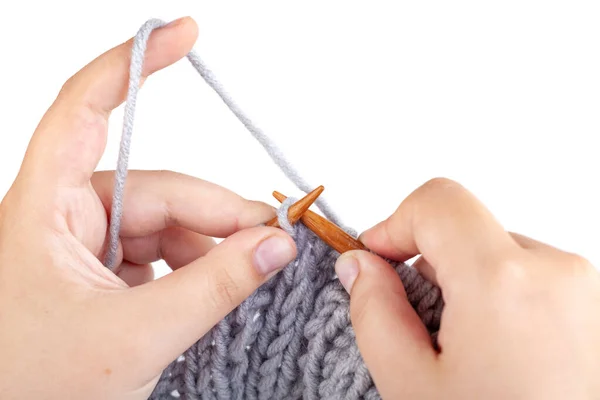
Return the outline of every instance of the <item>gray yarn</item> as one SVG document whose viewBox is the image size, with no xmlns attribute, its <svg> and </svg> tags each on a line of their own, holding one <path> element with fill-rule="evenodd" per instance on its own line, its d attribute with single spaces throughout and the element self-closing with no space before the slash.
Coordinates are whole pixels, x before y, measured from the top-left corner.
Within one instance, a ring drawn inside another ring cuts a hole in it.
<svg viewBox="0 0 600 400">
<path fill-rule="evenodd" d="M 334 265 L 339 254 L 327 245 L 301 223 L 292 226 L 287 219 L 288 208 L 297 199 L 290 197 L 283 202 L 277 212 L 280 225 L 297 242 L 298 256 L 278 274 L 263 285 L 164 370 L 150 399 L 244 399 L 253 400 L 276 399 L 380 399 L 379 394 L 363 361 L 356 343 L 349 315 L 349 296 L 335 276 Z M 105 264 L 110 269 L 114 268 L 118 243 L 124 184 L 126 179 L 136 98 L 138 92 L 146 44 L 151 31 L 164 25 L 163 21 L 152 19 L 144 24 L 134 39 L 122 137 L 116 174 L 110 226 L 110 242 Z M 434 345 L 444 304 L 440 290 L 407 265 L 388 260 L 398 274 L 406 290 L 409 301 L 429 331 Z M 190 51 L 187 58 L 208 84 L 257 140 L 283 172 L 301 191 L 307 193 L 314 188 L 306 183 L 267 136 L 247 118 L 196 54 Z M 356 237 L 356 232 L 344 226 L 323 199 L 319 198 L 316 203 L 325 216 Z"/>
<path fill-rule="evenodd" d="M 157 19 L 149 19 L 139 30 L 135 37 L 131 54 L 128 91 L 125 105 L 122 135 L 117 165 L 109 231 L 110 239 L 105 264 L 109 269 L 113 270 L 118 247 L 118 237 L 122 215 L 123 204 L 122 203 L 124 186 L 127 175 L 127 171 L 136 102 L 143 66 L 144 58 L 147 42 L 152 31 L 165 25 L 164 21 Z M 314 189 L 314 186 L 308 184 L 285 157 L 281 151 L 269 137 L 244 114 L 218 81 L 210 70 L 193 50 L 186 57 L 206 82 L 219 96 L 222 100 L 246 128 L 263 147 L 267 153 L 285 175 L 289 179 L 302 191 L 307 193 Z M 354 230 L 343 225 L 338 216 L 321 196 L 314 202 L 326 217 L 349 232 L 355 234 Z"/>
</svg>

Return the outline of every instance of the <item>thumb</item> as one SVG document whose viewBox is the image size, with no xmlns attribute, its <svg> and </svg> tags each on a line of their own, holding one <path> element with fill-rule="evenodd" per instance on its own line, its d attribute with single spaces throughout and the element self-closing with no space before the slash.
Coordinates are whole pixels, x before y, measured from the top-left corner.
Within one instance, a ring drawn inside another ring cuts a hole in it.
<svg viewBox="0 0 600 400">
<path fill-rule="evenodd" d="M 342 284 L 350 294 L 350 308 L 352 324 L 356 334 L 358 347 L 378 389 L 384 398 L 421 398 L 426 390 L 433 390 L 435 386 L 432 382 L 435 360 L 437 356 L 431 342 L 428 332 L 409 302 L 401 280 L 392 267 L 381 258 L 369 252 L 356 250 L 344 253 L 337 260 L 335 270 Z"/>
<path fill-rule="evenodd" d="M 206 255 L 157 280 L 121 292 L 112 297 L 110 307 L 114 312 L 110 319 L 120 321 L 119 331 L 132 333 L 134 351 L 145 376 L 154 376 L 191 346 L 270 278 L 294 259 L 297 251 L 295 244 L 289 235 L 280 229 L 268 227 L 255 227 L 236 232 L 209 251 Z"/>
</svg>

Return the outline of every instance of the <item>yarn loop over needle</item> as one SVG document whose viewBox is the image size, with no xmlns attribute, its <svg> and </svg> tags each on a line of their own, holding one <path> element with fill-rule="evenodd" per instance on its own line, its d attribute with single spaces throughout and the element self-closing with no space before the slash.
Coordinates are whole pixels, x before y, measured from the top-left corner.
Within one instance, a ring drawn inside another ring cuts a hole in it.
<svg viewBox="0 0 600 400">
<path fill-rule="evenodd" d="M 357 346 L 349 315 L 349 296 L 335 276 L 334 265 L 339 254 L 299 222 L 293 225 L 287 220 L 288 208 L 297 200 L 290 197 L 283 201 L 277 213 L 280 225 L 297 242 L 297 258 L 257 290 L 196 343 L 165 369 L 152 395 L 151 399 L 361 399 L 380 399 L 379 394 L 363 361 Z M 114 269 L 122 213 L 124 188 L 133 127 L 135 106 L 147 42 L 152 31 L 167 24 L 159 19 L 151 19 L 140 28 L 134 39 L 131 57 L 130 73 L 111 215 L 109 245 L 105 265 Z M 311 189 L 267 136 L 239 108 L 199 57 L 192 51 L 186 57 L 232 112 L 263 147 L 275 163 L 301 191 L 308 193 Z M 439 326 L 443 302 L 440 290 L 407 265 L 390 261 L 404 285 L 410 302 L 434 339 Z M 327 218 L 355 237 L 357 233 L 341 224 L 338 217 L 323 199 L 319 198 L 315 203 Z"/>
</svg>

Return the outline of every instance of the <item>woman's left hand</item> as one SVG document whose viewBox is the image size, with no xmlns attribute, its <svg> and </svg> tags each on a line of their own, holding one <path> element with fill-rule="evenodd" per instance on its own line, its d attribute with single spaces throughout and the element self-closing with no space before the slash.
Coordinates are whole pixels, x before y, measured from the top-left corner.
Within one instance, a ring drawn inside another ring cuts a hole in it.
<svg viewBox="0 0 600 400">
<path fill-rule="evenodd" d="M 295 257 L 296 249 L 290 237 L 281 229 L 256 226 L 275 216 L 273 208 L 266 204 L 247 200 L 217 185 L 177 173 L 130 171 L 126 185 L 116 274 L 102 265 L 108 240 L 108 224 L 113 192 L 113 172 L 94 173 L 106 145 L 108 117 L 111 111 L 123 102 L 127 89 L 131 44 L 130 40 L 103 54 L 68 80 L 34 133 L 17 178 L 0 205 L 0 381 L 0 399 L 23 398 L 146 399 L 152 391 L 163 369 L 200 338 L 271 276 Z M 179 60 L 190 51 L 197 37 L 197 26 L 193 20 L 184 18 L 153 32 L 148 43 L 143 73 L 144 77 Z M 163 258 L 174 272 L 154 281 L 150 263 Z M 217 246 L 211 237 L 227 237 Z"/>
</svg>

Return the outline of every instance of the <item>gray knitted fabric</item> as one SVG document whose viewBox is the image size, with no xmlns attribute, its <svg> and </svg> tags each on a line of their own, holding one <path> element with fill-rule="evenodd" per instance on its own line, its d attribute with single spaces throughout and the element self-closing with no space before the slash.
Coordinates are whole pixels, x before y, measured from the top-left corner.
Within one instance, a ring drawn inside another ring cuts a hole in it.
<svg viewBox="0 0 600 400">
<path fill-rule="evenodd" d="M 338 254 L 301 223 L 292 226 L 287 219 L 287 210 L 296 199 L 289 197 L 278 209 L 279 224 L 295 239 L 298 250 L 297 258 L 261 287 L 196 343 L 166 368 L 151 396 L 151 400 L 180 398 L 189 399 L 375 399 L 380 398 L 357 347 L 349 315 L 349 296 L 335 276 L 334 265 Z M 123 133 L 116 176 L 116 182 L 110 228 L 110 247 L 105 264 L 109 269 L 114 267 L 122 207 L 123 189 L 126 177 L 136 99 L 147 40 L 152 30 L 164 25 L 163 21 L 152 19 L 142 26 L 135 38 L 132 54 L 128 95 L 126 101 Z M 388 260 L 396 270 L 406 290 L 410 302 L 430 332 L 434 344 L 444 303 L 440 290 L 407 265 Z M 197 55 L 192 51 L 187 57 L 205 80 L 257 140 L 286 175 L 302 192 L 309 192 L 313 187 L 304 182 L 266 135 L 249 120 L 231 99 Z M 325 216 L 356 237 L 356 232 L 342 224 L 323 199 L 319 198 L 317 205 Z"/>
</svg>

